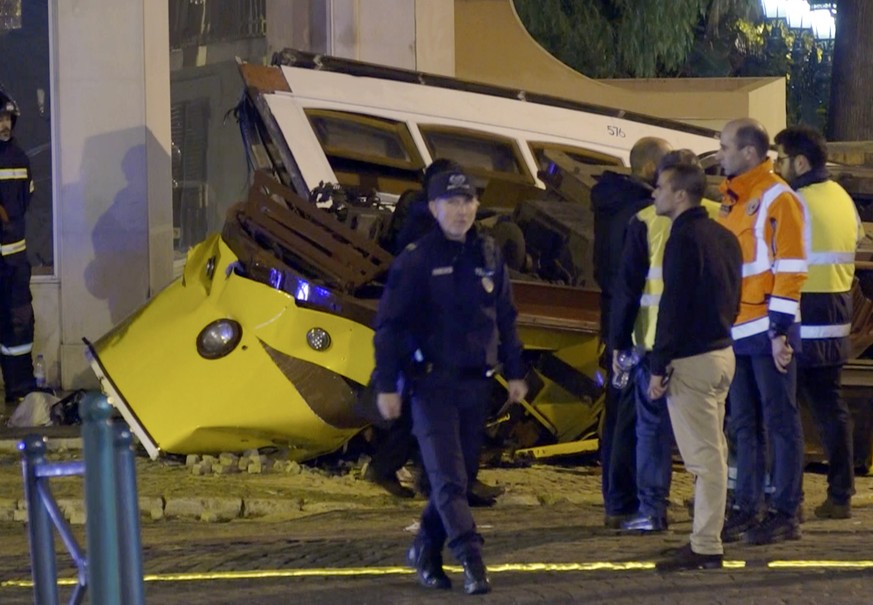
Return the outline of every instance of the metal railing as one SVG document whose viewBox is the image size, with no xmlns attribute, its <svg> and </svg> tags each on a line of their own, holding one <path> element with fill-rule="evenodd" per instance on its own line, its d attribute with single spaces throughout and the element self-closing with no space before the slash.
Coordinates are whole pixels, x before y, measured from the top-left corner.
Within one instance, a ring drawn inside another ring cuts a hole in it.
<svg viewBox="0 0 873 605">
<path fill-rule="evenodd" d="M 37 435 L 27 435 L 18 445 L 22 460 L 25 495 L 29 518 L 28 528 L 34 590 L 35 605 L 58 605 L 59 601 L 54 543 L 52 527 L 56 528 L 77 568 L 77 581 L 70 600 L 70 605 L 81 603 L 86 590 L 90 591 L 89 601 L 95 605 L 144 605 L 144 597 L 139 518 L 134 459 L 129 428 L 122 422 L 111 420 L 112 409 L 105 396 L 93 393 L 86 396 L 80 405 L 85 461 L 53 462 L 47 461 L 45 439 Z M 78 544 L 51 491 L 49 484 L 51 477 L 84 475 L 85 488 L 87 557 Z"/>
</svg>

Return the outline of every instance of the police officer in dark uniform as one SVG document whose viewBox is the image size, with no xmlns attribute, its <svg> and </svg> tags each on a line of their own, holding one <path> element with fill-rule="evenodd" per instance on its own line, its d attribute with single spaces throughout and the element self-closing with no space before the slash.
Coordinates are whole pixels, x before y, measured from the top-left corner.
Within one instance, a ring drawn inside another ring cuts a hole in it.
<svg viewBox="0 0 873 605">
<path fill-rule="evenodd" d="M 412 422 L 408 396 L 405 396 L 400 416 L 385 426 L 374 425 L 373 454 L 362 478 L 378 485 L 394 496 L 404 498 L 413 498 L 415 494 L 413 490 L 402 485 L 397 477 L 397 473 L 415 453 L 415 440 L 412 434 Z M 438 158 L 428 165 L 422 175 L 423 190 L 410 190 L 401 195 L 394 212 L 389 236 L 384 244 L 392 254 L 398 255 L 410 244 L 416 241 L 435 227 L 437 223 L 428 206 L 427 188 L 433 176 L 442 172 L 462 169 L 460 165 L 450 159 Z M 429 493 L 429 483 L 425 478 L 419 482 L 421 491 L 426 497 Z M 468 497 L 476 498 L 470 493 Z"/>
<path fill-rule="evenodd" d="M 521 401 L 527 394 L 519 340 L 515 328 L 516 311 L 512 301 L 507 272 L 495 242 L 473 229 L 478 203 L 474 186 L 461 170 L 450 170 L 433 176 L 428 188 L 429 207 L 440 227 L 406 248 L 393 263 L 377 316 L 375 337 L 377 405 L 385 419 L 397 418 L 402 410 L 398 383 L 413 359 L 415 369 L 407 374 L 412 381 L 412 407 L 413 429 L 431 485 L 431 495 L 421 517 L 420 529 L 409 552 L 409 563 L 416 568 L 419 582 L 427 588 L 449 589 L 451 584 L 442 567 L 442 549 L 446 541 L 454 557 L 463 564 L 465 593 L 474 595 L 491 591 L 481 553 L 482 544 L 466 496 L 468 479 L 475 475 L 493 381 L 491 377 L 500 363 L 508 385 L 508 400 Z"/>
<path fill-rule="evenodd" d="M 25 216 L 34 188 L 29 160 L 12 135 L 17 120 L 20 114 L 17 103 L 0 90 L 0 365 L 5 385 L 6 403 L 14 403 L 35 389 L 32 359 L 34 320 L 30 287 L 31 268 L 27 257 L 25 237 Z"/>
</svg>

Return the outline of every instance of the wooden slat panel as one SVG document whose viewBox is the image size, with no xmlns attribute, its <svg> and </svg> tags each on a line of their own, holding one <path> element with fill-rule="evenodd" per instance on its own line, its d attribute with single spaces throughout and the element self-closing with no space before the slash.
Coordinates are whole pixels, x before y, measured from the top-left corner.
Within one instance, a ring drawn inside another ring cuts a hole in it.
<svg viewBox="0 0 873 605">
<path fill-rule="evenodd" d="M 319 272 L 323 274 L 323 278 L 334 283 L 341 288 L 346 289 L 354 286 L 361 277 L 359 273 L 330 256 L 303 237 L 279 224 L 272 221 L 260 214 L 246 215 L 249 220 L 264 231 L 261 236 L 267 235 L 279 246 L 296 256 Z"/>
<path fill-rule="evenodd" d="M 290 234 L 307 241 L 311 246 L 311 251 L 319 256 L 334 259 L 344 267 L 348 267 L 350 278 L 359 279 L 368 274 L 373 265 L 358 255 L 352 254 L 337 254 L 342 250 L 341 243 L 327 231 L 319 228 L 295 213 L 283 207 L 259 191 L 253 190 L 249 196 L 250 203 L 256 206 L 256 210 L 251 213 L 256 220 L 266 228 L 275 228 L 280 230 L 283 237 Z"/>
<path fill-rule="evenodd" d="M 302 213 L 306 218 L 311 220 L 344 239 L 348 243 L 365 254 L 379 262 L 390 263 L 393 257 L 376 244 L 321 210 L 307 200 L 303 200 L 292 191 L 262 171 L 255 173 L 255 186 L 265 187 L 271 193 L 275 193 L 283 197 L 292 208 Z"/>
<path fill-rule="evenodd" d="M 344 290 L 352 291 L 371 281 L 387 269 L 393 257 L 376 244 L 340 222 L 312 203 L 297 196 L 293 191 L 274 180 L 270 175 L 260 171 L 255 174 L 254 183 L 250 189 L 245 211 L 250 220 L 290 254 L 296 256 Z"/>
</svg>

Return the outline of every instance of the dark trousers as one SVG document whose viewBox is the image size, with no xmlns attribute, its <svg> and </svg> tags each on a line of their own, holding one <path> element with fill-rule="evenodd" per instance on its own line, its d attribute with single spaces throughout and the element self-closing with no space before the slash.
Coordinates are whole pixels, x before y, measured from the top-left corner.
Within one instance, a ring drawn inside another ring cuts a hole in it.
<svg viewBox="0 0 873 605">
<path fill-rule="evenodd" d="M 672 453 L 673 435 L 666 397 L 650 400 L 647 394 L 650 378 L 649 356 L 646 354 L 634 370 L 628 389 L 632 390 L 634 396 L 636 412 L 636 479 L 640 513 L 648 516 L 666 518 L 667 509 L 672 476 Z"/>
<path fill-rule="evenodd" d="M 446 541 L 453 555 L 458 561 L 481 556 L 482 537 L 478 534 L 467 498 L 467 487 L 478 469 L 478 458 L 484 434 L 484 427 L 493 382 L 489 380 L 440 381 L 437 377 L 428 376 L 416 385 L 412 403 L 413 432 L 418 441 L 424 467 L 427 472 L 432 491 L 422 514 L 419 533 L 416 539 L 428 548 L 441 550 Z"/>
<path fill-rule="evenodd" d="M 32 351 L 34 332 L 34 318 L 30 286 L 31 268 L 25 252 L 9 255 L 0 259 L 0 349 L 0 367 L 2 371 L 7 401 L 24 396 L 35 389 L 35 382 L 33 374 Z"/>
<path fill-rule="evenodd" d="M 768 438 L 772 447 L 771 482 L 773 490 L 770 507 L 789 516 L 795 516 L 801 499 L 804 444 L 796 396 L 797 362 L 792 360 L 787 373 L 782 375 L 776 368 L 771 355 L 756 356 L 738 355 L 736 359 L 736 373 L 729 391 L 731 428 L 735 436 L 737 475 L 733 506 L 747 512 L 757 512 L 763 500 L 764 475 L 766 471 Z"/>
<path fill-rule="evenodd" d="M 398 470 L 405 465 L 412 455 L 415 443 L 415 439 L 412 434 L 412 420 L 410 399 L 405 392 L 400 417 L 384 428 L 375 427 L 375 435 L 372 444 L 374 449 L 371 459 L 370 466 L 375 474 L 380 478 L 390 479 L 395 477 Z"/>
<path fill-rule="evenodd" d="M 604 421 L 600 439 L 600 451 L 602 471 L 602 490 L 605 512 L 609 515 L 625 515 L 635 513 L 638 509 L 636 469 L 636 407 L 633 390 L 630 384 L 622 391 L 611 387 L 611 373 L 605 395 Z"/>
<path fill-rule="evenodd" d="M 836 504 L 847 504 L 855 492 L 854 487 L 852 425 L 849 409 L 840 392 L 841 365 L 800 368 L 798 372 L 798 387 L 801 399 L 807 402 L 813 414 L 828 460 L 828 495 Z"/>
</svg>

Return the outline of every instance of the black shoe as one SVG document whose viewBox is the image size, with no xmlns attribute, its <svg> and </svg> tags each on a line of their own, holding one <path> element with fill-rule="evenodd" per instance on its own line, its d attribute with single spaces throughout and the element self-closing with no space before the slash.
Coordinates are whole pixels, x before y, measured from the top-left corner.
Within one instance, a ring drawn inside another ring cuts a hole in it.
<svg viewBox="0 0 873 605">
<path fill-rule="evenodd" d="M 399 498 L 414 498 L 415 494 L 413 490 L 402 485 L 395 475 L 386 477 L 377 474 L 370 464 L 362 475 L 364 479 L 381 487 L 390 494 Z"/>
<path fill-rule="evenodd" d="M 814 509 L 814 513 L 817 518 L 824 519 L 846 519 L 851 518 L 852 514 L 851 509 L 851 503 L 840 504 L 836 502 L 829 497 L 819 506 Z M 804 521 L 798 519 L 801 523 Z"/>
<path fill-rule="evenodd" d="M 621 529 L 622 523 L 635 517 L 635 514 L 610 514 L 608 513 L 604 515 L 604 526 L 609 529 Z"/>
<path fill-rule="evenodd" d="M 713 554 L 709 555 L 696 553 L 692 549 L 689 543 L 679 549 L 669 558 L 656 563 L 656 570 L 660 572 L 669 572 L 706 569 L 706 570 L 723 568 L 723 555 L 719 555 Z"/>
<path fill-rule="evenodd" d="M 480 556 L 466 558 L 462 563 L 464 571 L 464 590 L 466 594 L 471 595 L 488 593 L 491 589 L 485 566 Z"/>
<path fill-rule="evenodd" d="M 451 581 L 444 572 L 441 552 L 430 548 L 416 540 L 410 548 L 407 554 L 408 565 L 416 569 L 417 578 L 420 584 L 426 588 L 446 590 L 451 589 Z"/>
<path fill-rule="evenodd" d="M 467 500 L 470 507 L 491 507 L 495 505 L 497 501 L 496 498 L 483 496 L 472 491 L 467 491 Z"/>
<path fill-rule="evenodd" d="M 731 509 L 726 518 L 721 535 L 722 543 L 738 542 L 746 531 L 757 525 L 757 517 L 755 513 L 738 509 Z"/>
<path fill-rule="evenodd" d="M 745 532 L 745 543 L 752 545 L 760 545 L 769 544 L 785 540 L 797 540 L 801 538 L 801 531 L 796 516 L 790 516 L 780 512 L 774 511 L 770 511 L 767 515 L 759 524 Z"/>
<path fill-rule="evenodd" d="M 644 515 L 645 514 L 637 514 L 622 522 L 621 529 L 627 532 L 634 532 L 653 533 L 666 531 L 669 526 L 665 517 Z"/>
<path fill-rule="evenodd" d="M 468 493 L 473 494 L 484 499 L 494 500 L 500 496 L 505 492 L 505 488 L 501 486 L 494 486 L 488 485 L 476 479 L 471 484 L 468 489 Z"/>
</svg>

